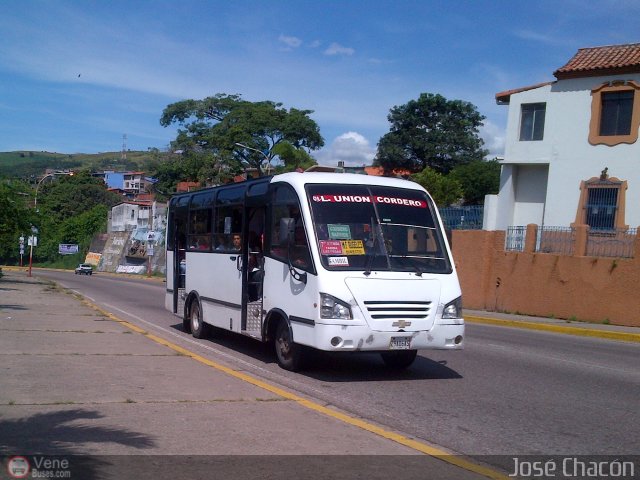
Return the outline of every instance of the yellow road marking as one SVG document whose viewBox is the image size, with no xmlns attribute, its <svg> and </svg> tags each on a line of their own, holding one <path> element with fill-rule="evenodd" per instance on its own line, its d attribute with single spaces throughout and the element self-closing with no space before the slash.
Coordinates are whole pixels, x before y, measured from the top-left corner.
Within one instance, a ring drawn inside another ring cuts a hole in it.
<svg viewBox="0 0 640 480">
<path fill-rule="evenodd" d="M 603 330 L 565 326 L 542 323 L 493 318 L 480 316 L 464 315 L 464 320 L 473 323 L 477 323 L 504 326 L 526 329 L 546 331 L 571 335 L 580 336 L 601 338 L 631 342 L 640 342 L 640 334 L 632 333 Z"/>
</svg>

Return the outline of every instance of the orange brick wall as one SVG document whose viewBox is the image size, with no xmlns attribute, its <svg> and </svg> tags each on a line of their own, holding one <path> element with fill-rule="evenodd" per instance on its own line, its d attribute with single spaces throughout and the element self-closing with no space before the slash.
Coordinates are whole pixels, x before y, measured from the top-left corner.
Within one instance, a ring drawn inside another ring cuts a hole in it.
<svg viewBox="0 0 640 480">
<path fill-rule="evenodd" d="M 452 237 L 453 253 L 463 293 L 464 308 L 515 313 L 538 316 L 580 320 L 599 323 L 606 322 L 619 325 L 640 326 L 640 245 L 636 240 L 635 258 L 627 259 L 600 257 L 569 256 L 543 253 L 504 252 L 505 231 L 487 231 L 455 230 Z"/>
</svg>

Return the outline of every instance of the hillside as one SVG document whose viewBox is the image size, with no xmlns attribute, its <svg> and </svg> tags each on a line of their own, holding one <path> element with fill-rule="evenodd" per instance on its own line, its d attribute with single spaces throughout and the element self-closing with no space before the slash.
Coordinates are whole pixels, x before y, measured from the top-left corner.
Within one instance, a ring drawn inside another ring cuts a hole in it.
<svg viewBox="0 0 640 480">
<path fill-rule="evenodd" d="M 154 154 L 150 152 L 134 151 L 127 152 L 125 163 L 121 159 L 121 152 L 107 152 L 95 154 L 68 154 L 45 152 L 21 151 L 13 152 L 0 152 L 0 178 L 18 178 L 27 180 L 31 177 L 36 177 L 42 174 L 47 168 L 58 169 L 78 169 L 87 168 L 91 170 L 144 170 L 146 163 L 154 158 Z"/>
</svg>

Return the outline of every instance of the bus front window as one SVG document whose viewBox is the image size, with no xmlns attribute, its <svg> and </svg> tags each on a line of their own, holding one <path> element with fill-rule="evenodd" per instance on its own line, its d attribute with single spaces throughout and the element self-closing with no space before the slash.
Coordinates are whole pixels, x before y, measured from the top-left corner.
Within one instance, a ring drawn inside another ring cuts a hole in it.
<svg viewBox="0 0 640 480">
<path fill-rule="evenodd" d="M 423 191 L 376 186 L 354 185 L 309 185 L 307 188 L 313 215 L 318 247 L 323 266 L 330 270 L 381 270 L 412 271 L 418 273 L 450 273 L 452 269 L 444 243 L 442 233 L 436 219 L 433 205 Z"/>
</svg>

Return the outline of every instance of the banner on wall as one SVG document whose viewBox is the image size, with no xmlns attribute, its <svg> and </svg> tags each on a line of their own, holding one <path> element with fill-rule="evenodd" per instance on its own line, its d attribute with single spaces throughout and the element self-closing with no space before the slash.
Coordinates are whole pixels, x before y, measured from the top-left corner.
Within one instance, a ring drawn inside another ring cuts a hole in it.
<svg viewBox="0 0 640 480">
<path fill-rule="evenodd" d="M 78 244 L 59 244 L 59 254 L 64 255 L 69 255 L 76 254 L 79 252 L 79 248 Z"/>
<path fill-rule="evenodd" d="M 94 266 L 98 266 L 101 259 L 102 255 L 101 253 L 90 252 L 86 254 L 85 262 Z"/>
</svg>

